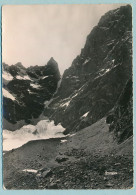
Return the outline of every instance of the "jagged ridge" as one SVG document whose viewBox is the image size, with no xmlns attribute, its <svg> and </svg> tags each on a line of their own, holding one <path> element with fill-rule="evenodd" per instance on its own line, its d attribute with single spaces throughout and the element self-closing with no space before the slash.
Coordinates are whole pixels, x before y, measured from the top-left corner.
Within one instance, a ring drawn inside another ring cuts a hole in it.
<svg viewBox="0 0 136 195">
<path fill-rule="evenodd" d="M 7 124 L 9 129 L 13 127 L 9 125 L 8 126 L 8 122 L 15 124 L 19 121 L 24 120 L 25 123 L 31 123 L 31 119 L 36 118 L 41 114 L 44 108 L 44 102 L 51 99 L 57 88 L 58 81 L 60 80 L 60 74 L 57 63 L 52 57 L 47 64 L 48 65 L 42 66 L 32 66 L 28 68 L 23 67 L 22 63 L 18 63 L 14 65 L 8 66 L 7 64 L 3 63 L 3 86 L 4 90 L 3 97 L 3 116 L 6 120 L 3 124 L 3 128 L 7 128 Z M 22 127 L 22 125 L 24 124 L 20 123 Z"/>
<path fill-rule="evenodd" d="M 66 133 L 70 132 L 77 131 L 92 124 L 104 116 L 113 108 L 119 97 L 121 92 L 124 88 L 127 81 L 132 75 L 132 24 L 132 20 L 131 5 L 126 5 L 128 6 L 123 6 L 115 10 L 110 11 L 103 16 L 97 26 L 93 28 L 93 29 L 87 38 L 85 46 L 81 51 L 81 53 L 73 62 L 70 68 L 65 71 L 62 80 L 60 87 L 55 95 L 53 100 L 47 107 L 44 111 L 45 116 L 48 116 L 49 118 L 54 120 L 56 124 L 61 123 L 66 129 Z"/>
</svg>

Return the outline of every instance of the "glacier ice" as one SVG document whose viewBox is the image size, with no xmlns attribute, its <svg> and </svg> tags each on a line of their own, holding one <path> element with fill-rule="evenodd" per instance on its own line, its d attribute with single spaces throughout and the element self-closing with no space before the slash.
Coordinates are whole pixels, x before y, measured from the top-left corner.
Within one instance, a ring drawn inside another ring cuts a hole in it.
<svg viewBox="0 0 136 195">
<path fill-rule="evenodd" d="M 38 122 L 37 125 L 26 125 L 19 129 L 15 131 L 3 130 L 3 151 L 9 151 L 9 150 L 17 148 L 32 140 L 45 139 L 61 137 L 65 137 L 65 135 L 63 133 L 65 129 L 59 123 L 56 127 L 54 124 L 54 121 L 44 120 L 42 120 Z"/>
</svg>

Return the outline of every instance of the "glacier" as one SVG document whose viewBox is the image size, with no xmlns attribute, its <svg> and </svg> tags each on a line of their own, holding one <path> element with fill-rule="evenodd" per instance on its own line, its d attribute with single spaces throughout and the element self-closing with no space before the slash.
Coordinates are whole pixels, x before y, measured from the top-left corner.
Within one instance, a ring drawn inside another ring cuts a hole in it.
<svg viewBox="0 0 136 195">
<path fill-rule="evenodd" d="M 61 124 L 59 124 L 56 126 L 55 127 L 54 121 L 44 120 L 42 120 L 38 122 L 37 125 L 26 125 L 19 129 L 15 131 L 3 130 L 3 151 L 7 151 L 20 147 L 26 143 L 32 140 L 46 139 L 53 138 L 65 137 L 65 135 L 63 133 L 65 129 L 65 128 L 62 127 Z"/>
</svg>

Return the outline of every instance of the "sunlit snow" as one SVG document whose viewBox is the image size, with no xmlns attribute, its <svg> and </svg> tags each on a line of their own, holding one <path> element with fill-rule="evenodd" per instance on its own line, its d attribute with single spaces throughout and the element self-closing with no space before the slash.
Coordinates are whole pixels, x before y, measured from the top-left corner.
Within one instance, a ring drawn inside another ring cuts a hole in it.
<svg viewBox="0 0 136 195">
<path fill-rule="evenodd" d="M 83 64 L 83 65 L 87 64 L 90 60 L 90 58 L 88 59 L 86 59 L 84 63 Z"/>
<path fill-rule="evenodd" d="M 14 101 L 15 99 L 15 97 L 6 90 L 7 89 L 2 88 L 2 92 L 4 97 L 8 98 Z"/>
<path fill-rule="evenodd" d="M 16 79 L 21 80 L 31 80 L 29 76 L 28 75 L 22 76 L 18 75 L 17 74 Z"/>
<path fill-rule="evenodd" d="M 60 105 L 60 107 L 64 107 L 64 106 L 68 107 L 70 103 L 71 100 L 68 101 Z"/>
<path fill-rule="evenodd" d="M 87 116 L 89 112 L 85 113 L 82 117 L 86 117 Z"/>
<path fill-rule="evenodd" d="M 71 97 L 70 100 L 69 100 L 66 102 L 61 104 L 60 107 L 65 107 L 63 106 L 68 107 L 72 99 L 78 95 L 78 93 L 77 93 Z M 68 99 L 68 98 L 67 97 L 67 99 Z"/>
<path fill-rule="evenodd" d="M 105 73 L 109 72 L 110 70 L 111 69 L 106 69 Z"/>
<path fill-rule="evenodd" d="M 75 132 L 74 134 L 69 134 L 69 137 L 73 137 L 75 134 L 76 136 Z"/>
<path fill-rule="evenodd" d="M 13 76 L 9 73 L 5 71 L 3 71 L 2 75 L 3 79 L 8 80 L 6 81 L 11 81 L 13 78 Z"/>
<path fill-rule="evenodd" d="M 30 84 L 31 87 L 36 88 L 40 88 L 40 85 L 36 84 Z"/>
<path fill-rule="evenodd" d="M 67 140 L 61 140 L 61 143 L 67 142 Z"/>
<path fill-rule="evenodd" d="M 29 88 L 28 90 L 29 94 L 35 94 L 35 92 L 32 92 Z"/>
<path fill-rule="evenodd" d="M 45 76 L 43 77 L 41 78 L 43 79 L 48 78 L 50 76 Z"/>
<path fill-rule="evenodd" d="M 72 99 L 78 95 L 78 93 L 76 93 L 76 94 L 72 96 Z"/>
<path fill-rule="evenodd" d="M 27 74 L 26 76 L 25 74 L 24 79 L 29 80 L 31 80 L 29 76 Z"/>
<path fill-rule="evenodd" d="M 16 79 L 21 80 L 23 80 L 23 76 L 22 78 L 19 74 L 18 76 L 17 74 Z"/>
</svg>

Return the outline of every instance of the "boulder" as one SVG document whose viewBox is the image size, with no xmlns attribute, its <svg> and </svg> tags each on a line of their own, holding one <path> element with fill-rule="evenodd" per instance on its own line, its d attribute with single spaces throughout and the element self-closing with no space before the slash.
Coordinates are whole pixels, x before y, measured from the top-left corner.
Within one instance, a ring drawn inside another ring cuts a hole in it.
<svg viewBox="0 0 136 195">
<path fill-rule="evenodd" d="M 64 156 L 57 156 L 55 160 L 56 161 L 59 163 L 64 162 L 68 160 L 68 158 Z"/>
</svg>

